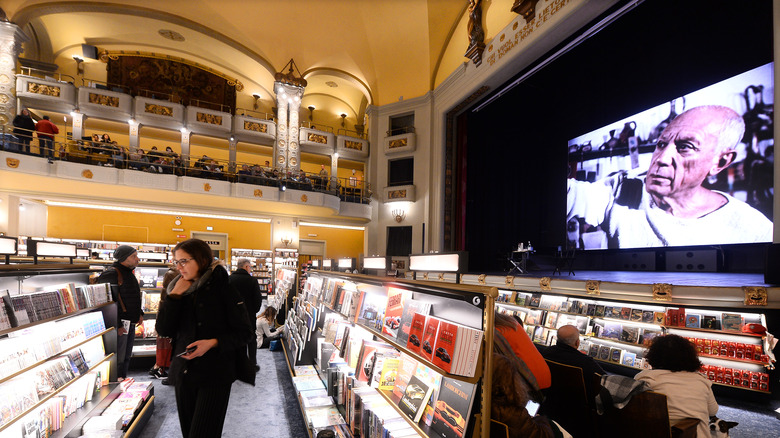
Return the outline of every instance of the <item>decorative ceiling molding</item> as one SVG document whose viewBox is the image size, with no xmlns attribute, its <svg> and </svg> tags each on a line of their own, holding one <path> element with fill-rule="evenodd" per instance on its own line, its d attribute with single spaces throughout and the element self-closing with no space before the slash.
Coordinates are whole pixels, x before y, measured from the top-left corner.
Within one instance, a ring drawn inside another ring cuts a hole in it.
<svg viewBox="0 0 780 438">
<path fill-rule="evenodd" d="M 349 82 L 359 90 L 366 96 L 369 105 L 374 102 L 373 96 L 370 87 L 362 80 L 349 72 L 338 69 L 323 67 L 318 67 L 309 69 L 303 72 L 303 77 L 308 80 L 312 77 L 320 75 L 329 75 L 338 77 Z"/>
<path fill-rule="evenodd" d="M 237 78 L 228 76 L 216 70 L 201 64 L 179 57 L 151 52 L 131 51 L 112 51 L 104 50 L 99 53 L 99 60 L 107 64 L 109 59 L 116 60 L 123 56 L 142 57 L 168 60 L 190 65 L 220 77 L 226 80 L 230 86 L 235 86 L 236 91 L 242 91 L 244 86 Z"/>
</svg>

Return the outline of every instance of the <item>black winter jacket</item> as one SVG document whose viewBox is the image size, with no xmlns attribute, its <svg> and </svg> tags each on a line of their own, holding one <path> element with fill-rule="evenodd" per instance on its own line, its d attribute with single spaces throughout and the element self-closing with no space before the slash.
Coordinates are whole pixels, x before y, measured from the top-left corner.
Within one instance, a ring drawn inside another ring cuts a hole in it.
<svg viewBox="0 0 780 438">
<path fill-rule="evenodd" d="M 135 325 L 143 314 L 142 309 L 142 297 L 139 283 L 132 270 L 126 267 L 119 262 L 114 262 L 112 266 L 103 271 L 97 279 L 95 283 L 111 283 L 111 287 L 113 300 L 118 303 L 118 327 L 121 327 L 121 320 L 128 320 Z M 120 286 L 118 271 L 121 275 L 122 281 Z"/>
<path fill-rule="evenodd" d="M 239 292 L 243 299 L 251 322 L 254 320 L 261 307 L 262 295 L 257 279 L 251 275 L 244 269 L 238 269 L 230 275 L 229 280 L 230 285 L 234 287 Z"/>
<path fill-rule="evenodd" d="M 169 372 L 169 377 L 175 385 L 186 373 L 189 381 L 197 385 L 204 385 L 212 383 L 230 383 L 236 380 L 236 359 L 238 355 L 246 355 L 246 345 L 254 334 L 246 315 L 246 310 L 238 292 L 229 285 L 227 272 L 220 265 L 212 265 L 210 277 L 189 295 L 169 295 L 161 302 L 156 321 L 156 330 L 158 335 L 172 338 L 173 348 L 173 358 Z M 203 356 L 189 360 L 176 356 L 186 350 L 186 346 L 199 339 L 217 339 L 218 345 L 207 352 Z M 177 276 L 168 287 L 169 292 L 173 289 L 180 276 Z"/>
</svg>

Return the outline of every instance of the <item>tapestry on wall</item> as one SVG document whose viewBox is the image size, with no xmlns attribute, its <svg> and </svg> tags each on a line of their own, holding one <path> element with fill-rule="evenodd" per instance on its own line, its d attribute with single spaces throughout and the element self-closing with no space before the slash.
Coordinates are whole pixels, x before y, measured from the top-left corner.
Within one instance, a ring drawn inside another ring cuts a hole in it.
<svg viewBox="0 0 780 438">
<path fill-rule="evenodd" d="M 192 100 L 197 100 L 208 104 L 198 104 L 197 106 L 226 111 L 213 104 L 220 104 L 228 107 L 230 113 L 234 113 L 236 98 L 235 86 L 229 85 L 226 79 L 191 65 L 171 60 L 134 56 L 121 56 L 116 59 L 109 59 L 107 66 L 107 82 L 111 84 L 117 84 L 130 88 L 132 95 L 155 98 L 163 100 L 169 100 L 186 105 L 197 104 Z"/>
</svg>

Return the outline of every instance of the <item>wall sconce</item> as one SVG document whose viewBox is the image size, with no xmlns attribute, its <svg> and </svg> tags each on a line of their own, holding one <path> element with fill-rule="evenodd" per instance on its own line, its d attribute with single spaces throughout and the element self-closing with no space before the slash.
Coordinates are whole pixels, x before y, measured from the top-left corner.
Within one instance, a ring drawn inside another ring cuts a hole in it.
<svg viewBox="0 0 780 438">
<path fill-rule="evenodd" d="M 316 108 L 312 105 L 308 106 L 308 108 L 310 113 L 309 118 L 310 121 L 313 121 L 313 112 L 315 109 Z"/>
<path fill-rule="evenodd" d="M 341 125 L 343 127 L 345 127 L 345 118 L 348 116 L 344 113 L 342 113 L 341 115 L 340 113 L 341 120 L 342 118 Z"/>
<path fill-rule="evenodd" d="M 399 208 L 391 211 L 392 216 L 394 217 L 395 221 L 399 223 L 403 221 L 406 217 L 406 213 L 404 209 Z"/>
<path fill-rule="evenodd" d="M 253 110 L 257 110 L 259 106 L 258 101 L 259 101 L 261 96 L 258 94 L 253 94 L 252 96 L 254 99 Z"/>
<path fill-rule="evenodd" d="M 82 63 L 84 62 L 84 59 L 76 55 L 73 55 L 73 58 L 77 65 L 77 73 L 83 76 L 84 72 L 84 68 Z"/>
<path fill-rule="evenodd" d="M 292 241 L 292 238 L 288 235 L 286 235 L 281 238 L 281 242 L 285 245 L 286 248 Z"/>
</svg>

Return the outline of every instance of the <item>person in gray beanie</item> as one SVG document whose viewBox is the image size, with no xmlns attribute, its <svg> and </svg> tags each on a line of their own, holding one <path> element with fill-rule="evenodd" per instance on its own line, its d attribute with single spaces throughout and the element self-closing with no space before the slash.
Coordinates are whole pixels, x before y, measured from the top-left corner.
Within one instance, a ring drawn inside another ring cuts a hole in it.
<svg viewBox="0 0 780 438">
<path fill-rule="evenodd" d="M 118 303 L 117 344 L 117 367 L 118 381 L 126 379 L 134 342 L 135 326 L 143 323 L 143 313 L 141 308 L 142 300 L 141 292 L 139 283 L 133 272 L 140 262 L 136 249 L 127 245 L 120 245 L 114 252 L 115 262 L 98 276 L 97 283 L 110 283 L 111 287 L 113 300 Z"/>
</svg>

